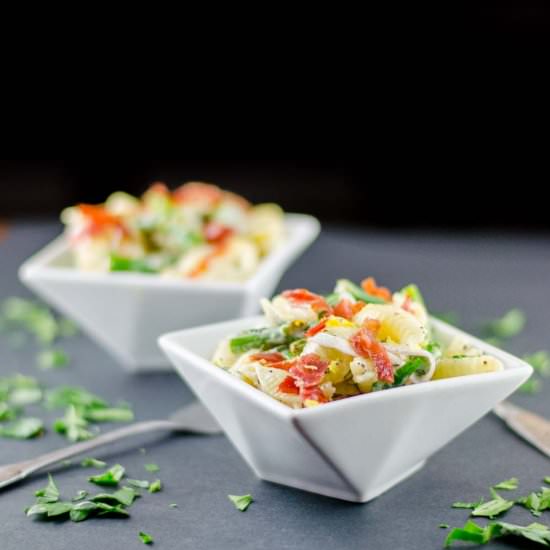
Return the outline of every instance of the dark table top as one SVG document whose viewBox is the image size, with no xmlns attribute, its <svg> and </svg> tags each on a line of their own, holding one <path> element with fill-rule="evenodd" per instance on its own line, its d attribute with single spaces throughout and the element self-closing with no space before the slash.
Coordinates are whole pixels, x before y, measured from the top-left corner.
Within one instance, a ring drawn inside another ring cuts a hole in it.
<svg viewBox="0 0 550 550">
<path fill-rule="evenodd" d="M 447 531 L 438 527 L 441 522 L 461 527 L 469 512 L 449 508 L 454 500 L 478 500 L 491 484 L 517 475 L 524 493 L 537 489 L 550 470 L 550 461 L 509 432 L 496 417 L 488 415 L 431 458 L 421 471 L 373 501 L 362 505 L 342 502 L 258 480 L 225 437 L 148 435 L 99 450 L 94 456 L 123 464 L 132 478 L 152 477 L 143 470 L 144 462 L 158 463 L 165 489 L 159 494 L 146 495 L 132 507 L 130 520 L 91 520 L 80 523 L 44 522 L 27 518 L 22 510 L 34 501 L 33 492 L 46 483 L 41 474 L 0 493 L 0 549 L 17 550 L 34 548 L 96 550 L 144 548 L 136 534 L 142 530 L 154 535 L 156 549 L 276 549 L 297 548 L 440 549 Z M 285 275 L 279 288 L 305 286 L 321 291 L 329 290 L 337 277 L 345 276 L 356 280 L 370 274 L 392 289 L 413 281 L 420 285 L 433 311 L 455 310 L 460 313 L 467 329 L 516 305 L 528 314 L 528 327 L 509 347 L 518 354 L 549 347 L 550 307 L 550 247 L 547 237 L 493 236 L 381 232 L 327 226 L 316 243 Z M 44 373 L 34 368 L 34 346 L 13 350 L 0 335 L 0 376 L 16 371 L 36 376 L 50 386 L 64 383 L 81 385 L 113 401 L 124 399 L 133 404 L 137 419 L 161 418 L 193 399 L 189 390 L 176 374 L 130 375 L 84 335 L 67 340 L 63 345 L 73 358 L 69 368 Z M 58 234 L 61 227 L 53 223 L 15 223 L 0 244 L 0 299 L 12 295 L 29 295 L 17 280 L 17 268 L 22 261 Z M 0 440 L 0 463 L 15 462 L 64 445 L 59 435 L 52 433 L 33 441 Z M 87 487 L 87 471 L 76 465 L 54 469 L 55 479 L 65 496 Z M 514 395 L 513 401 L 550 417 L 550 379 L 540 395 Z M 226 495 L 252 493 L 255 501 L 246 513 L 237 512 Z M 526 524 L 533 520 L 527 511 L 514 508 L 505 519 Z M 491 543 L 484 548 L 506 548 L 511 542 Z"/>
</svg>

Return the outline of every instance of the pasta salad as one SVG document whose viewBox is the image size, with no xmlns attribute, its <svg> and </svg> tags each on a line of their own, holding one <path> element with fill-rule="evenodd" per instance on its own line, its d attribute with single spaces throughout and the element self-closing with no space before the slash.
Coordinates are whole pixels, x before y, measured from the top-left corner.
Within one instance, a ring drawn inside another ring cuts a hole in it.
<svg viewBox="0 0 550 550">
<path fill-rule="evenodd" d="M 252 205 L 242 197 L 211 184 L 190 181 L 171 192 L 164 183 L 155 183 L 139 198 L 120 191 L 111 194 L 103 205 L 80 204 L 63 210 L 61 218 L 65 226 L 75 265 L 78 269 L 98 272 L 127 271 L 158 274 L 169 277 L 225 281 L 242 281 L 254 274 L 262 258 L 271 252 L 284 239 L 284 216 L 280 207 L 274 204 Z"/>
<path fill-rule="evenodd" d="M 330 296 L 323 296 L 304 289 L 286 290 L 271 300 L 263 299 L 261 303 L 265 316 L 265 326 L 248 330 L 219 342 L 212 363 L 292 408 L 314 407 L 328 402 L 361 394 L 443 378 L 503 370 L 500 360 L 472 346 L 460 337 L 443 347 L 434 337 L 425 305 L 419 289 L 412 284 L 392 294 L 387 288 L 378 286 L 371 276 L 359 286 L 346 279 L 339 280 Z"/>
</svg>

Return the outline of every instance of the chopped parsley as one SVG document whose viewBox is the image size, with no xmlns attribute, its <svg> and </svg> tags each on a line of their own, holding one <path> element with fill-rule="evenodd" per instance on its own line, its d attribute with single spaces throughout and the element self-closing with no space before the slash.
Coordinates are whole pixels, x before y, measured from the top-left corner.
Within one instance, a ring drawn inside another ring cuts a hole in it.
<svg viewBox="0 0 550 550">
<path fill-rule="evenodd" d="M 231 501 L 238 510 L 242 512 L 246 511 L 249 506 L 253 500 L 252 495 L 249 494 L 240 496 L 234 495 L 228 495 L 229 500 Z"/>
<path fill-rule="evenodd" d="M 506 313 L 501 317 L 490 322 L 485 327 L 489 337 L 494 337 L 502 339 L 508 339 L 522 332 L 526 323 L 526 318 L 524 312 L 517 308 L 513 308 Z"/>
<path fill-rule="evenodd" d="M 102 473 L 88 478 L 89 481 L 98 485 L 116 486 L 123 477 L 125 473 L 125 468 L 118 463 L 111 468 Z"/>
<path fill-rule="evenodd" d="M 522 526 L 514 524 L 502 522 L 490 522 L 484 528 L 470 520 L 461 528 L 455 528 L 450 531 L 445 541 L 445 547 L 450 547 L 456 541 L 465 541 L 477 544 L 485 544 L 492 539 L 509 535 L 513 536 L 522 537 L 530 541 L 536 542 L 547 546 L 550 545 L 550 529 L 545 525 L 538 523 L 532 523 L 526 526 Z"/>
<path fill-rule="evenodd" d="M 151 483 L 148 489 L 149 493 L 154 493 L 158 492 L 162 490 L 162 484 L 160 480 L 161 479 L 156 479 L 155 481 Z"/>
<path fill-rule="evenodd" d="M 0 426 L 0 436 L 16 439 L 29 439 L 40 435 L 43 431 L 44 425 L 42 420 L 34 417 L 26 417 L 14 421 L 4 426 Z"/>
<path fill-rule="evenodd" d="M 75 324 L 70 320 L 55 316 L 51 310 L 46 306 L 38 302 L 19 297 L 10 297 L 3 301 L 0 307 L 0 325 L 7 331 L 12 334 L 29 334 L 34 337 L 39 344 L 45 345 L 49 345 L 59 338 L 73 336 L 77 332 Z"/>
<path fill-rule="evenodd" d="M 515 490 L 519 487 L 519 482 L 517 478 L 513 477 L 512 478 L 500 482 L 493 486 L 493 489 L 498 490 Z"/>
<path fill-rule="evenodd" d="M 69 362 L 69 357 L 65 351 L 59 348 L 51 348 L 49 349 L 45 349 L 41 351 L 37 354 L 37 366 L 42 369 L 45 370 L 60 368 L 67 366 Z"/>
<path fill-rule="evenodd" d="M 474 509 L 478 507 L 485 501 L 482 497 L 479 501 L 475 502 L 467 502 L 459 501 L 455 502 L 452 504 L 452 508 L 463 509 Z"/>
<path fill-rule="evenodd" d="M 130 486 L 131 486 L 142 489 L 148 489 L 150 485 L 149 481 L 146 480 L 128 479 L 127 478 L 126 483 Z"/>
<path fill-rule="evenodd" d="M 138 535 L 138 536 L 142 543 L 148 545 L 153 544 L 154 540 L 152 536 L 151 535 L 144 532 L 140 531 Z"/>
<path fill-rule="evenodd" d="M 507 511 L 514 505 L 514 501 L 507 500 L 501 497 L 497 494 L 493 492 L 494 498 L 493 499 L 483 503 L 473 509 L 471 513 L 472 516 L 487 517 L 491 519 Z"/>
<path fill-rule="evenodd" d="M 90 457 L 85 457 L 81 462 L 81 466 L 83 467 L 104 468 L 107 464 L 107 463 L 101 460 Z"/>
</svg>

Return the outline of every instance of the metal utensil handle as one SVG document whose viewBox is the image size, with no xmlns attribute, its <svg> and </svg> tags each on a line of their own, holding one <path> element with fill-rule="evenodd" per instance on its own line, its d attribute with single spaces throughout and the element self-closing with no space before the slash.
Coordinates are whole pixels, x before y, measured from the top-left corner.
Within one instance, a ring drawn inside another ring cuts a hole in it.
<svg viewBox="0 0 550 550">
<path fill-rule="evenodd" d="M 24 478 L 28 475 L 42 468 L 104 445 L 114 442 L 126 437 L 157 430 L 173 430 L 179 428 L 176 424 L 168 420 L 159 420 L 157 421 L 146 421 L 137 423 L 114 430 L 101 435 L 93 439 L 81 442 L 53 451 L 46 453 L 32 459 L 0 468 L 0 487 L 4 486 L 10 483 Z"/>
</svg>

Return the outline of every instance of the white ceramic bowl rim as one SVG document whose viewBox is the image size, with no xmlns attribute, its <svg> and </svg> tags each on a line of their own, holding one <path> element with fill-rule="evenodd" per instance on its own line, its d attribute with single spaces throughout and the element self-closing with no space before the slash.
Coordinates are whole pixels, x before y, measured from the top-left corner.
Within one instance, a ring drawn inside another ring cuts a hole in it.
<svg viewBox="0 0 550 550">
<path fill-rule="evenodd" d="M 326 415 L 346 407 L 351 407 L 358 404 L 358 400 L 398 400 L 404 395 L 424 395 L 428 392 L 433 392 L 443 388 L 455 386 L 463 389 L 494 377 L 495 381 L 516 377 L 519 371 L 524 371 L 526 379 L 533 372 L 533 368 L 526 362 L 442 321 L 431 317 L 430 321 L 435 329 L 441 328 L 468 339 L 471 343 L 485 352 L 499 358 L 505 365 L 504 369 L 498 372 L 474 374 L 419 383 L 366 394 L 362 394 L 326 403 L 316 407 L 296 409 L 287 406 L 256 388 L 246 383 L 222 369 L 203 357 L 187 349 L 176 341 L 179 335 L 193 331 L 199 331 L 204 328 L 234 323 L 230 321 L 197 327 L 165 334 L 159 338 L 159 345 L 164 349 L 172 350 L 198 365 L 220 380 L 238 390 L 245 399 L 253 400 L 262 406 L 279 415 L 290 417 L 306 415 Z M 262 315 L 239 320 L 251 327 L 258 326 L 264 319 Z"/>
<path fill-rule="evenodd" d="M 287 234 L 285 239 L 269 255 L 262 259 L 256 272 L 250 278 L 243 282 L 205 281 L 162 277 L 157 275 L 131 272 L 114 272 L 102 273 L 82 271 L 70 266 L 58 266 L 52 265 L 70 250 L 66 237 L 62 234 L 22 264 L 20 271 L 20 277 L 24 280 L 33 276 L 38 270 L 42 279 L 69 280 L 77 279 L 92 281 L 98 283 L 127 285 L 136 284 L 143 286 L 203 290 L 208 291 L 239 292 L 256 287 L 272 270 L 294 258 L 304 247 L 304 242 L 309 243 L 316 237 L 320 230 L 320 224 L 316 218 L 305 214 L 285 213 L 284 217 Z"/>
</svg>

